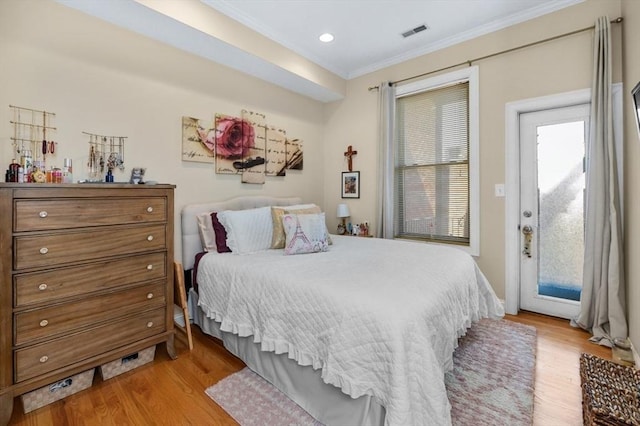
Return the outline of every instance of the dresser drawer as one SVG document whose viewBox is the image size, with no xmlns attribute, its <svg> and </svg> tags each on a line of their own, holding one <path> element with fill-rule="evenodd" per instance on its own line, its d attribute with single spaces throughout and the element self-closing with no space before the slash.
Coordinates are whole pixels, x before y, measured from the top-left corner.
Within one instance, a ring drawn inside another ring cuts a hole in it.
<svg viewBox="0 0 640 426">
<path fill-rule="evenodd" d="M 138 253 L 165 248 L 165 225 L 147 225 L 135 227 L 110 227 L 106 229 L 95 228 L 89 231 L 68 232 L 64 233 L 14 237 L 15 256 L 14 261 L 14 269 L 19 270 L 40 267 L 48 267 L 102 258 L 106 255 L 113 256 Z"/>
<path fill-rule="evenodd" d="M 18 274 L 14 276 L 15 292 L 14 306 L 18 308 L 34 304 L 48 302 L 53 303 L 62 299 L 80 295 L 87 295 L 99 291 L 107 290 L 135 283 L 160 279 L 166 277 L 166 253 L 153 253 L 78 266 L 57 269 L 34 273 Z"/>
<path fill-rule="evenodd" d="M 18 232 L 40 230 L 49 230 L 108 225 L 116 225 L 149 222 L 166 222 L 166 199 L 159 197 L 149 197 L 145 198 L 89 198 L 71 199 L 37 200 L 15 200 L 15 210 L 14 231 Z"/>
<path fill-rule="evenodd" d="M 128 315 L 137 312 L 165 306 L 164 281 L 157 282 L 109 294 L 92 297 L 77 301 L 35 310 L 19 313 L 14 316 L 15 331 L 14 342 L 17 345 L 27 344 L 35 340 L 54 337 L 62 333 L 69 333 L 75 330 Z"/>
<path fill-rule="evenodd" d="M 14 354 L 15 358 L 15 381 L 20 382 L 104 353 L 117 348 L 160 333 L 165 332 L 165 309 L 162 308 L 139 314 L 134 317 L 106 323 L 86 331 L 66 336 L 47 343 L 16 350 Z"/>
</svg>

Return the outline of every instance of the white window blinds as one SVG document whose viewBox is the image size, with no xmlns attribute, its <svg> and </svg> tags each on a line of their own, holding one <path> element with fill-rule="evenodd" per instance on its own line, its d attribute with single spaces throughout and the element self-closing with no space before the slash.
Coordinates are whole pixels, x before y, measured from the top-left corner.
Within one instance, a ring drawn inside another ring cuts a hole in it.
<svg viewBox="0 0 640 426">
<path fill-rule="evenodd" d="M 398 236 L 464 244 L 469 245 L 469 82 L 464 82 L 396 98 L 396 142 L 395 191 L 396 232 Z"/>
</svg>

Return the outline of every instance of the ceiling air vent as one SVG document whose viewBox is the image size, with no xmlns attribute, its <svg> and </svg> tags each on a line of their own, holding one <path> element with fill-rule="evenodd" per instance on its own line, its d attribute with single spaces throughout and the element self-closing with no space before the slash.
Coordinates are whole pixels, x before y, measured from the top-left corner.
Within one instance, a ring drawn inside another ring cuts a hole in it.
<svg viewBox="0 0 640 426">
<path fill-rule="evenodd" d="M 405 38 L 411 36 L 428 29 L 428 27 L 424 24 L 422 25 L 421 25 L 412 29 L 402 33 L 402 36 Z"/>
</svg>

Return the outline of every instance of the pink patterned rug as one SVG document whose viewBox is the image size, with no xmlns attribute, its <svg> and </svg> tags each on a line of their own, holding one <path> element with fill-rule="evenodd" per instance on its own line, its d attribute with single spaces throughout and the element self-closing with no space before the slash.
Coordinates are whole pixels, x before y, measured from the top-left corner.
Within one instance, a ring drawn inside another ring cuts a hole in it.
<svg viewBox="0 0 640 426">
<path fill-rule="evenodd" d="M 532 424 L 536 339 L 536 328 L 504 320 L 482 320 L 474 325 L 460 341 L 454 355 L 454 369 L 445 375 L 448 396 L 452 406 L 452 425 L 466 426 L 507 424 L 512 426 Z M 321 425 L 306 412 L 269 383 L 248 369 L 244 368 L 207 389 L 206 393 L 242 426 L 283 425 Z"/>
<path fill-rule="evenodd" d="M 491 425 L 530 426 L 533 421 L 533 404 L 537 333 L 536 328 L 506 320 L 481 320 L 471 328 L 459 342 L 459 346 L 454 353 L 454 368 L 444 376 L 448 395 L 452 408 L 452 425 Z"/>
</svg>

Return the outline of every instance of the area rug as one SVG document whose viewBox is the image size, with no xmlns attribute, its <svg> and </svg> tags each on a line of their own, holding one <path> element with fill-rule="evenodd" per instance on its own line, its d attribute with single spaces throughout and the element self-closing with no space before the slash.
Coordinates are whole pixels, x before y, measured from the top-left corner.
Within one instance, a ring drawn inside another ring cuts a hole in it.
<svg viewBox="0 0 640 426">
<path fill-rule="evenodd" d="M 532 425 L 536 335 L 535 328 L 505 320 L 480 320 L 459 340 L 459 345 L 454 354 L 454 368 L 444 376 L 448 395 L 452 407 L 452 423 L 459 426 L 508 424 L 513 425 Z M 269 383 L 246 367 L 207 389 L 206 393 L 242 426 L 282 425 L 317 426 L 321 424 Z"/>
<path fill-rule="evenodd" d="M 506 320 L 481 320 L 468 330 L 466 335 L 460 339 L 459 347 L 454 351 L 454 368 L 444 376 L 449 400 L 452 406 L 452 425 L 506 425 L 515 426 L 532 424 L 537 330 L 533 327 Z"/>
</svg>

